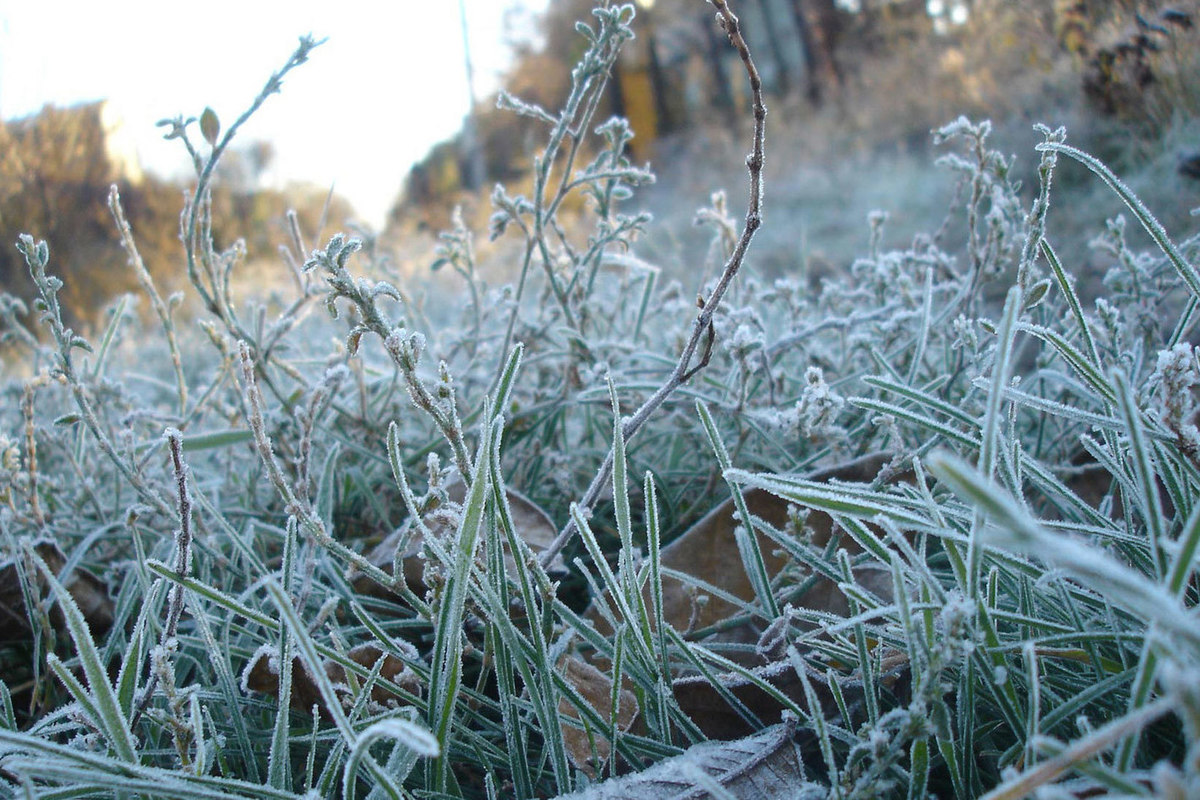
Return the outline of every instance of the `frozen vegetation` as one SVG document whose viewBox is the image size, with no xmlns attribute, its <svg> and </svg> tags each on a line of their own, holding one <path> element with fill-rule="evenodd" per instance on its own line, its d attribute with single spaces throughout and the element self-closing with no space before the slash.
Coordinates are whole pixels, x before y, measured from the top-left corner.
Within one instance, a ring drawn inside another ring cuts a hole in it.
<svg viewBox="0 0 1200 800">
<path fill-rule="evenodd" d="M 871 215 L 869 245 L 847 272 L 815 282 L 758 279 L 744 259 L 759 225 L 787 229 L 763 189 L 763 115 L 755 113 L 746 191 L 713 196 L 698 217 L 712 233 L 710 280 L 680 283 L 640 256 L 648 216 L 631 209 L 651 173 L 627 160 L 628 125 L 592 118 L 611 65 L 630 34 L 631 6 L 596 10 L 562 110 L 505 101 L 546 128 L 529 193 L 495 189 L 490 235 L 519 243 L 519 274 L 501 287 L 480 280 L 471 232 L 461 221 L 442 237 L 437 263 L 461 277 L 461 292 L 416 301 L 363 241 L 341 234 L 314 244 L 293 220 L 286 259 L 296 269 L 291 293 L 245 301 L 230 294 L 240 250 L 216 250 L 209 227 L 209 180 L 238 126 L 316 46 L 306 38 L 245 116 L 223 131 L 215 115 L 175 121 L 170 132 L 193 155 L 197 178 L 181 224 L 194 314 L 155 290 L 114 189 L 109 205 L 150 313 L 138 318 L 123 299 L 93 340 L 66 327 L 52 251 L 29 235 L 18 243 L 38 292 L 31 310 L 6 300 L 3 330 L 28 377 L 7 380 L 0 409 L 0 588 L 7 602 L 0 686 L 0 795 L 18 797 L 716 797 L 759 798 L 1195 796 L 1200 792 L 1200 624 L 1194 568 L 1200 540 L 1196 236 L 1176 242 L 1107 167 L 1044 126 L 1027 176 L 989 143 L 990 123 L 959 118 L 936 132 L 940 162 L 962 187 L 947 217 L 900 251 L 882 247 L 887 214 Z M 1063 170 L 1087 171 L 1125 204 L 1095 240 L 1112 265 L 1094 303 L 1075 293 L 1077 253 L 1056 251 L 1053 180 Z M 713 2 L 760 108 L 757 73 L 730 9 Z M 584 207 L 587 229 L 559 221 L 566 203 Z M 1155 246 L 1131 250 L 1125 234 L 1140 227 Z"/>
</svg>

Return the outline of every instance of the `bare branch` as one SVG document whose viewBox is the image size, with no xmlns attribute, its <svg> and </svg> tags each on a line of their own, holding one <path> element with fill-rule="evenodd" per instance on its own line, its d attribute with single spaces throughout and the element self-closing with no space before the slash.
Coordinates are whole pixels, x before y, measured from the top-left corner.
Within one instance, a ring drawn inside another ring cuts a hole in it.
<svg viewBox="0 0 1200 800">
<path fill-rule="evenodd" d="M 707 365 L 715 338 L 712 322 L 716 310 L 741 267 L 753 236 L 762 224 L 763 170 L 765 155 L 765 120 L 767 111 L 764 103 L 761 79 L 741 30 L 739 18 L 731 11 L 727 0 L 708 0 L 716 7 L 718 23 L 739 55 L 747 73 L 752 94 L 754 126 L 752 150 L 746 160 L 750 180 L 748 208 L 742 230 L 735 247 L 724 267 L 715 289 L 701 307 L 693 323 L 692 331 L 670 376 L 622 425 L 624 437 L 627 443 L 672 393 Z M 611 473 L 614 455 L 611 448 L 579 503 L 581 510 L 590 510 L 608 481 Z M 572 520 L 562 530 L 540 557 L 543 567 L 550 564 L 577 531 Z M 697 349 L 708 334 L 697 365 L 692 366 Z"/>
</svg>

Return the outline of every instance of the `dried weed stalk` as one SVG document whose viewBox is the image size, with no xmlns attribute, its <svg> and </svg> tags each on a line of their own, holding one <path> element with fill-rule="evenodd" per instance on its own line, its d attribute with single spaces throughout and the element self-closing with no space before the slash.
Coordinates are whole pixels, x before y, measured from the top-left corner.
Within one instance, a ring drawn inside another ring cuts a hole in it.
<svg viewBox="0 0 1200 800">
<path fill-rule="evenodd" d="M 752 149 L 746 160 L 749 177 L 749 200 L 743 228 L 715 286 L 708 298 L 698 297 L 699 310 L 675 367 L 664 383 L 627 419 L 621 423 L 624 440 L 630 441 L 655 412 L 675 391 L 709 364 L 715 339 L 713 317 L 743 263 L 752 239 L 762 224 L 763 172 L 765 157 L 765 124 L 767 111 L 763 96 L 762 82 L 740 27 L 740 22 L 725 0 L 711 0 L 717 11 L 717 21 L 738 53 L 748 77 L 752 95 L 753 131 Z M 586 514 L 599 497 L 612 473 L 614 452 L 611 448 L 579 502 L 580 509 Z M 549 565 L 576 533 L 576 525 L 571 520 L 541 556 L 543 566 Z"/>
</svg>

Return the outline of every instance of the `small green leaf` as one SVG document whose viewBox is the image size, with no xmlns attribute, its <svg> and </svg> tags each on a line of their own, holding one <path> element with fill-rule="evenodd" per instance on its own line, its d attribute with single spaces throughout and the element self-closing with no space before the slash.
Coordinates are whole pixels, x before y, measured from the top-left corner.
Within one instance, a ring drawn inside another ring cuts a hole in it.
<svg viewBox="0 0 1200 800">
<path fill-rule="evenodd" d="M 215 448 L 227 447 L 250 440 L 254 437 L 249 430 L 241 429 L 229 429 L 186 436 L 182 439 L 182 443 L 184 452 L 192 452 Z"/>
<path fill-rule="evenodd" d="M 90 689 L 85 691 L 73 674 L 64 668 L 55 672 L 79 701 L 90 700 L 92 713 L 88 718 L 107 738 L 116 756 L 126 764 L 138 763 L 137 745 L 113 687 L 109 682 L 108 674 L 84 616 L 70 593 L 62 584 L 54 572 L 30 544 L 25 544 L 25 556 L 32 562 L 58 603 Z M 49 661 L 49 665 L 54 670 L 54 661 Z"/>
<path fill-rule="evenodd" d="M 204 138 L 211 146 L 215 147 L 220 131 L 220 123 L 217 114 L 210 107 L 206 107 L 199 120 L 201 132 Z"/>
<path fill-rule="evenodd" d="M 1028 310 L 1037 306 L 1044 298 L 1051 284 L 1049 279 L 1044 279 L 1031 287 L 1025 298 L 1024 305 L 1024 310 Z"/>
</svg>

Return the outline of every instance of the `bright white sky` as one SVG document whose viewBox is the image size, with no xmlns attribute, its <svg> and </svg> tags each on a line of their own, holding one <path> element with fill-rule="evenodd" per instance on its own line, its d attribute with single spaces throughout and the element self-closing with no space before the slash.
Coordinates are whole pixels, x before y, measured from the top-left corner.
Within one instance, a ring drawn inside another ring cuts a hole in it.
<svg viewBox="0 0 1200 800">
<path fill-rule="evenodd" d="M 7 119 L 34 113 L 47 103 L 65 105 L 107 97 L 116 107 L 135 141 L 142 166 L 166 176 L 186 174 L 187 162 L 180 143 L 163 141 L 155 121 L 180 114 L 197 117 L 208 104 L 228 126 L 248 105 L 271 73 L 284 63 L 303 33 L 329 39 L 285 79 L 283 93 L 272 97 L 241 131 L 234 144 L 269 139 L 277 152 L 267 180 L 277 186 L 293 179 L 331 186 L 352 203 L 363 221 L 379 228 L 411 164 L 459 128 L 468 105 L 458 2 L 449 0 L 206 0 L 198 4 L 157 0 L 0 0 L 0 116 Z M 508 61 L 504 20 L 506 8 L 544 9 L 548 0 L 466 0 L 478 95 L 493 92 Z"/>
</svg>

